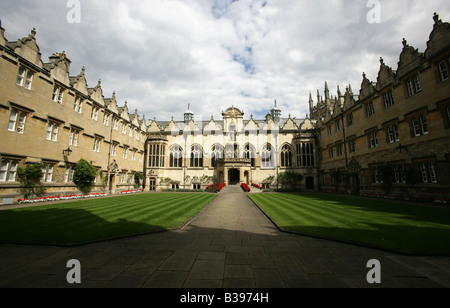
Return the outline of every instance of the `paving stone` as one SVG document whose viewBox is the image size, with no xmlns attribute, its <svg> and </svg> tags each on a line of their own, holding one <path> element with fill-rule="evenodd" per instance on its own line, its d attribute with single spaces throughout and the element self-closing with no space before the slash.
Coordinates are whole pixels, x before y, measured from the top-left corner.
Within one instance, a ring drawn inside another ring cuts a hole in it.
<svg viewBox="0 0 450 308">
<path fill-rule="evenodd" d="M 196 280 L 218 280 L 223 279 L 224 269 L 224 260 L 197 260 L 194 264 L 187 279 Z"/>
</svg>

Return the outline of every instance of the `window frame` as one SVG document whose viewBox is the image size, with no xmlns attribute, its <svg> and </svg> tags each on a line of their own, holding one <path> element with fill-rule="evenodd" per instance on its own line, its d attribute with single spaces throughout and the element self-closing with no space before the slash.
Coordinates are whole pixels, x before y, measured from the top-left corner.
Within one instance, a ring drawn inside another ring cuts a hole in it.
<svg viewBox="0 0 450 308">
<path fill-rule="evenodd" d="M 69 138 L 69 146 L 73 146 L 77 147 L 79 142 L 80 130 L 73 128 L 70 129 Z"/>
<path fill-rule="evenodd" d="M 370 102 L 365 104 L 366 117 L 368 118 L 371 117 L 375 114 L 374 102 L 372 101 Z"/>
<path fill-rule="evenodd" d="M 48 121 L 46 136 L 46 139 L 47 141 L 58 142 L 59 132 L 60 128 L 60 124 L 56 122 L 52 121 Z"/>
<path fill-rule="evenodd" d="M 82 114 L 83 102 L 82 98 L 80 96 L 76 95 L 74 101 L 74 111 L 80 114 Z"/>
<path fill-rule="evenodd" d="M 425 113 L 421 113 L 414 116 L 410 119 L 412 131 L 412 136 L 415 137 L 425 136 L 429 134 L 428 122 Z"/>
<path fill-rule="evenodd" d="M 94 137 L 94 142 L 93 151 L 99 153 L 100 153 L 101 149 L 101 144 L 103 139 L 100 137 Z"/>
<path fill-rule="evenodd" d="M 14 159 L 1 158 L 0 161 L 0 182 L 5 182 L 3 183 L 12 182 L 17 182 L 17 172 L 19 165 L 19 161 Z M 6 162 L 6 166 L 4 168 L 4 162 Z M 14 163 L 14 167 L 13 169 L 13 165 Z"/>
<path fill-rule="evenodd" d="M 31 87 L 34 75 L 34 72 L 28 68 L 20 64 L 16 81 L 16 85 L 17 85 L 24 88 L 28 90 L 31 90 Z M 21 70 L 23 70 L 22 75 L 21 72 L 20 74 Z"/>
<path fill-rule="evenodd" d="M 445 59 L 438 63 L 440 79 L 441 82 L 446 81 L 448 80 L 450 76 L 449 75 L 449 67 L 450 59 Z M 441 64 L 445 65 L 443 70 Z M 445 77 L 443 74 L 446 74 L 446 79 Z"/>
<path fill-rule="evenodd" d="M 377 148 L 379 146 L 378 137 L 377 131 L 372 131 L 368 133 L 369 144 L 369 148 L 372 149 Z"/>
<path fill-rule="evenodd" d="M 22 134 L 24 134 L 27 116 L 28 116 L 28 113 L 22 110 L 15 108 L 11 108 L 10 113 L 10 115 L 8 125 L 8 131 L 17 133 Z M 14 111 L 15 113 L 14 120 L 12 120 L 13 116 L 12 117 Z"/>
<path fill-rule="evenodd" d="M 388 108 L 395 105 L 395 102 L 393 94 L 393 90 L 389 90 L 389 91 L 383 94 L 383 101 L 385 109 L 389 109 Z"/>
<path fill-rule="evenodd" d="M 280 154 L 280 166 L 283 168 L 292 168 L 293 166 L 293 151 L 292 147 L 288 144 L 284 144 L 281 149 Z"/>
<path fill-rule="evenodd" d="M 61 105 L 63 104 L 63 100 L 65 89 L 60 86 L 56 84 L 55 83 L 52 95 L 52 101 L 57 103 Z"/>
<path fill-rule="evenodd" d="M 165 166 L 166 145 L 164 143 L 158 142 L 153 142 L 155 143 L 150 143 L 148 146 L 148 167 L 151 168 L 164 168 Z"/>
<path fill-rule="evenodd" d="M 51 183 L 53 182 L 53 178 L 55 167 L 55 165 L 47 163 L 43 164 L 45 165 L 43 169 L 42 168 L 42 173 L 41 182 L 46 183 Z"/>
<path fill-rule="evenodd" d="M 190 168 L 203 168 L 204 164 L 203 157 L 203 149 L 200 145 L 196 144 L 195 144 L 191 147 L 190 158 L 190 165 L 189 163 Z"/>
</svg>

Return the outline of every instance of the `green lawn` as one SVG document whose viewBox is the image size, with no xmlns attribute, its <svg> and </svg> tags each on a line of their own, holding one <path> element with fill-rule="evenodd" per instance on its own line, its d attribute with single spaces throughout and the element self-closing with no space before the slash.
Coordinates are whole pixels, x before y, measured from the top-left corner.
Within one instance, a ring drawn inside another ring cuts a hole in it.
<svg viewBox="0 0 450 308">
<path fill-rule="evenodd" d="M 285 230 L 307 235 L 353 243 L 405 253 L 424 254 L 450 254 L 450 209 L 424 206 L 341 196 L 318 194 L 260 194 L 250 195 L 251 199 L 279 226 Z"/>
<path fill-rule="evenodd" d="M 144 194 L 103 198 L 56 204 L 50 204 L 42 206 L 0 211 L 0 242 L 5 243 L 72 244 L 81 243 L 98 240 L 107 239 L 180 227 L 212 201 L 218 195 L 193 193 L 179 194 L 164 193 L 160 194 Z"/>
</svg>

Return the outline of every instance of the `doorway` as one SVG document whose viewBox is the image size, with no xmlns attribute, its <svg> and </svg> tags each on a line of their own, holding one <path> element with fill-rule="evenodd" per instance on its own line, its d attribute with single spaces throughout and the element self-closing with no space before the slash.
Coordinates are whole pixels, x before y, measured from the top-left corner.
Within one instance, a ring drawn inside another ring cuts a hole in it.
<svg viewBox="0 0 450 308">
<path fill-rule="evenodd" d="M 237 169 L 230 169 L 228 173 L 229 184 L 231 185 L 235 185 L 240 183 L 240 171 Z"/>
<path fill-rule="evenodd" d="M 149 190 L 152 191 L 156 191 L 156 179 L 152 178 L 151 178 L 149 182 Z"/>
<path fill-rule="evenodd" d="M 353 196 L 354 195 L 359 195 L 360 191 L 360 182 L 359 175 L 355 174 L 357 175 L 352 175 L 352 181 L 351 186 Z"/>
<path fill-rule="evenodd" d="M 312 177 L 306 177 L 306 190 L 309 191 L 313 190 L 315 189 L 314 184 L 314 178 Z"/>
</svg>

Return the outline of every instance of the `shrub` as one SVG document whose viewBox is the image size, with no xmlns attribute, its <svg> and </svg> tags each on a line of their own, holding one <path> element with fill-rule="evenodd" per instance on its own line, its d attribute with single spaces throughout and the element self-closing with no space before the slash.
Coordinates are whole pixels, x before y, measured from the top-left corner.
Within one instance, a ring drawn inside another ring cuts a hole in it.
<svg viewBox="0 0 450 308">
<path fill-rule="evenodd" d="M 75 168 L 73 177 L 73 181 L 79 190 L 85 194 L 89 194 L 91 191 L 94 184 L 94 181 L 97 175 L 97 172 L 95 167 L 85 160 L 81 159 L 77 164 Z"/>
<path fill-rule="evenodd" d="M 46 189 L 41 182 L 42 174 L 42 170 L 45 166 L 42 164 L 28 164 L 25 169 L 23 168 L 18 168 L 17 173 L 19 181 L 21 184 L 20 192 L 24 195 L 25 199 L 44 196 Z"/>
</svg>

